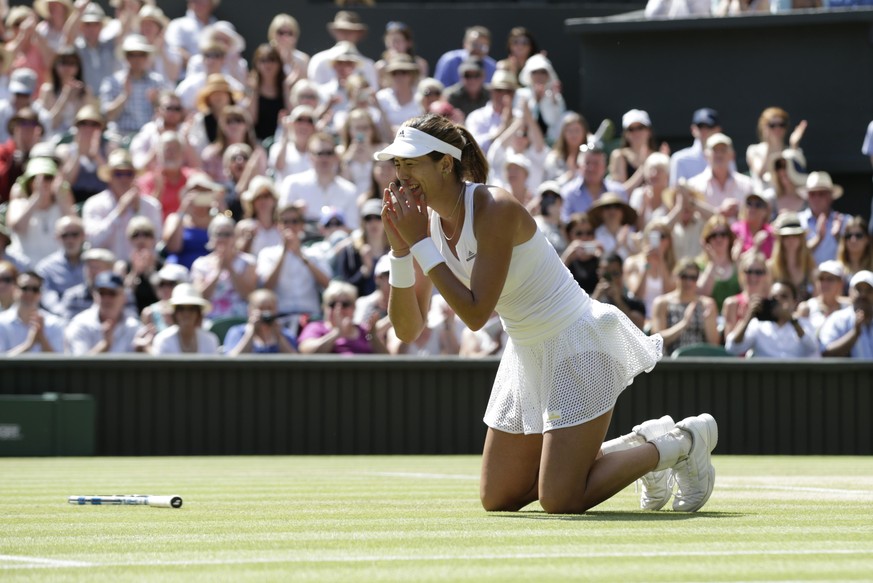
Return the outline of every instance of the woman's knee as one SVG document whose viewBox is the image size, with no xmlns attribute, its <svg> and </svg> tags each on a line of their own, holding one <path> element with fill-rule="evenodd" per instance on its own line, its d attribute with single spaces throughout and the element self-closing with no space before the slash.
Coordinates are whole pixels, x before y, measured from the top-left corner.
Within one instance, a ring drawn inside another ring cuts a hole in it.
<svg viewBox="0 0 873 583">
<path fill-rule="evenodd" d="M 500 490 L 493 488 L 486 488 L 484 487 L 480 489 L 480 500 L 484 510 L 491 512 L 503 511 L 507 512 L 516 511 L 531 501 L 523 501 L 518 495 L 514 495 L 504 490 Z"/>
<path fill-rule="evenodd" d="M 577 495 L 571 492 L 555 491 L 550 491 L 546 489 L 541 492 L 539 502 L 544 511 L 549 514 L 578 514 L 583 513 L 592 507 Z"/>
</svg>

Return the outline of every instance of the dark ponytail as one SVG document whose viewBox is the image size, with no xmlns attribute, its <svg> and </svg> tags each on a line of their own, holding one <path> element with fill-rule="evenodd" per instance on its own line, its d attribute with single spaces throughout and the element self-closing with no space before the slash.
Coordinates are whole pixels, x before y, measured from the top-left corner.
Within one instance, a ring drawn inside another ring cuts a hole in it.
<svg viewBox="0 0 873 583">
<path fill-rule="evenodd" d="M 468 180 L 472 182 L 482 183 L 486 182 L 489 170 L 489 166 L 485 155 L 472 135 L 465 127 L 455 124 L 450 120 L 440 115 L 432 114 L 427 114 L 407 120 L 404 125 L 424 132 L 461 150 L 461 161 L 454 160 L 453 171 L 459 180 Z M 434 160 L 440 160 L 445 154 L 438 152 L 432 152 L 428 155 Z"/>
</svg>

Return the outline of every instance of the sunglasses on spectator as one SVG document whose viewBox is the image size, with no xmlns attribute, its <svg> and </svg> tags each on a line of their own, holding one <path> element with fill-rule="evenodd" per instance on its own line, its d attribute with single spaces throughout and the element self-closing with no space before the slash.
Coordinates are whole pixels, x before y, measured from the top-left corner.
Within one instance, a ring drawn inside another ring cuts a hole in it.
<svg viewBox="0 0 873 583">
<path fill-rule="evenodd" d="M 174 307 L 174 312 L 196 312 L 200 314 L 201 310 L 200 306 L 194 305 L 178 305 Z"/>
<path fill-rule="evenodd" d="M 102 297 L 115 297 L 119 295 L 119 290 L 113 289 L 104 288 L 98 290 L 98 294 Z"/>
<path fill-rule="evenodd" d="M 220 59 L 225 57 L 225 53 L 219 52 L 208 52 L 203 54 L 204 58 L 209 59 Z"/>
<path fill-rule="evenodd" d="M 175 287 L 177 284 L 177 282 L 168 280 L 160 280 L 157 285 L 159 287 Z"/>
<path fill-rule="evenodd" d="M 427 89 L 422 92 L 422 96 L 426 97 L 435 96 L 439 96 L 441 95 L 441 91 L 437 89 Z"/>
<path fill-rule="evenodd" d="M 304 223 L 303 219 L 297 218 L 288 218 L 284 219 L 280 219 L 280 224 L 285 225 L 299 225 Z"/>
<path fill-rule="evenodd" d="M 36 294 L 41 292 L 41 288 L 38 286 L 30 286 L 24 285 L 26 286 L 19 286 L 19 289 L 23 292 L 28 292 Z"/>
<path fill-rule="evenodd" d="M 83 235 L 83 231 L 76 231 L 72 232 L 68 232 L 62 233 L 60 234 L 60 238 L 65 239 L 75 238 L 79 237 Z"/>
<path fill-rule="evenodd" d="M 310 117 L 301 116 L 293 120 L 295 122 L 301 122 L 305 123 L 314 124 L 314 119 Z"/>
<path fill-rule="evenodd" d="M 764 269 L 754 269 L 750 268 L 745 270 L 744 273 L 747 275 L 762 276 L 766 275 L 767 271 Z"/>
<path fill-rule="evenodd" d="M 865 238 L 866 237 L 866 233 L 862 232 L 847 232 L 844 234 L 844 238 L 848 240 L 854 239 L 861 240 Z"/>
<path fill-rule="evenodd" d="M 767 124 L 768 127 L 772 129 L 783 128 L 787 126 L 786 122 L 781 120 L 776 120 L 778 121 L 769 121 Z"/>
<path fill-rule="evenodd" d="M 154 233 L 149 231 L 136 231 L 131 234 L 131 239 L 146 238 L 154 238 Z"/>
<path fill-rule="evenodd" d="M 327 304 L 331 308 L 341 307 L 344 308 L 349 308 L 354 306 L 354 302 L 347 300 L 336 300 Z"/>
<path fill-rule="evenodd" d="M 311 152 L 312 155 L 318 157 L 327 157 L 334 156 L 336 152 L 333 150 L 323 150 L 319 151 Z"/>
<path fill-rule="evenodd" d="M 697 281 L 699 274 L 683 273 L 679 275 L 679 278 L 684 281 Z"/>
<path fill-rule="evenodd" d="M 126 58 L 146 58 L 148 55 L 148 53 L 142 52 L 130 52 L 126 53 Z"/>
<path fill-rule="evenodd" d="M 710 239 L 719 238 L 729 238 L 729 231 L 720 230 L 718 231 L 714 231 L 710 234 L 708 238 Z"/>
<path fill-rule="evenodd" d="M 342 227 L 343 223 L 340 221 L 335 219 L 331 219 L 324 225 L 329 228 L 333 228 Z"/>
<path fill-rule="evenodd" d="M 182 112 L 184 108 L 180 105 L 167 105 L 162 107 L 165 111 L 178 112 Z"/>
<path fill-rule="evenodd" d="M 483 77 L 483 73 L 468 72 L 464 73 L 463 77 L 466 79 L 475 79 Z"/>
<path fill-rule="evenodd" d="M 750 208 L 763 209 L 769 208 L 768 206 L 764 201 L 756 199 L 751 199 L 746 201 L 746 206 Z"/>
<path fill-rule="evenodd" d="M 233 237 L 233 232 L 231 231 L 219 231 L 214 233 L 215 238 L 229 238 Z"/>
<path fill-rule="evenodd" d="M 9 276 L 0 276 L 0 283 L 6 284 L 10 284 L 14 282 L 15 280 L 13 277 Z"/>
<path fill-rule="evenodd" d="M 699 123 L 695 125 L 700 129 L 712 129 L 716 126 L 706 123 Z"/>
<path fill-rule="evenodd" d="M 594 232 L 590 230 L 575 230 L 570 234 L 574 237 L 589 237 L 594 235 Z"/>
<path fill-rule="evenodd" d="M 364 221 L 366 222 L 377 221 L 381 221 L 381 216 L 379 215 L 368 215 L 364 217 Z"/>
<path fill-rule="evenodd" d="M 132 178 L 135 173 L 133 170 L 112 170 L 112 176 L 118 178 Z"/>
<path fill-rule="evenodd" d="M 103 125 L 99 122 L 91 120 L 84 120 L 77 123 L 76 126 L 79 127 L 98 128 Z"/>
<path fill-rule="evenodd" d="M 295 34 L 293 30 L 285 29 L 279 29 L 276 34 L 279 36 L 288 36 L 292 37 L 296 35 Z"/>
</svg>

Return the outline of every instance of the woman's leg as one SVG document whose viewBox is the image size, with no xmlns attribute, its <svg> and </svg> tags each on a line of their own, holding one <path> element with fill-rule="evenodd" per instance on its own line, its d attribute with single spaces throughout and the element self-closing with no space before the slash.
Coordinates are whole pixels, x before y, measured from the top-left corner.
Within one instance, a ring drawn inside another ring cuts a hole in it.
<svg viewBox="0 0 873 583">
<path fill-rule="evenodd" d="M 538 478 L 543 440 L 543 436 L 538 434 L 533 435 L 513 434 L 489 428 L 487 432 L 483 454 L 480 488 L 480 496 L 483 507 L 488 511 L 515 511 L 538 499 Z"/>
<path fill-rule="evenodd" d="M 581 425 L 549 431 L 544 435 L 539 481 L 539 500 L 544 510 L 549 513 L 581 513 L 606 500 L 656 467 L 659 461 L 659 454 L 654 445 L 647 443 L 637 447 L 597 457 L 610 422 L 612 410 L 597 418 Z"/>
</svg>

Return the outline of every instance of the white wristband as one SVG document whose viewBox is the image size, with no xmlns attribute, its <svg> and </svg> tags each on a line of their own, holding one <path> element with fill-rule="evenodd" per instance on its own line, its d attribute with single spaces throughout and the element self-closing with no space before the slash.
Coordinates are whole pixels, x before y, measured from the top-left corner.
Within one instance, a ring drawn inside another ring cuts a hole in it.
<svg viewBox="0 0 873 583">
<path fill-rule="evenodd" d="M 389 283 L 392 287 L 399 288 L 410 288 L 414 286 L 415 282 L 415 274 L 412 255 L 408 254 L 402 257 L 397 257 L 391 252 L 390 257 Z"/>
<path fill-rule="evenodd" d="M 435 244 L 432 238 L 428 237 L 423 239 L 411 247 L 411 253 L 419 264 L 426 276 L 432 268 L 441 263 L 446 261 L 440 253 Z"/>
</svg>

